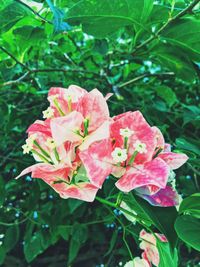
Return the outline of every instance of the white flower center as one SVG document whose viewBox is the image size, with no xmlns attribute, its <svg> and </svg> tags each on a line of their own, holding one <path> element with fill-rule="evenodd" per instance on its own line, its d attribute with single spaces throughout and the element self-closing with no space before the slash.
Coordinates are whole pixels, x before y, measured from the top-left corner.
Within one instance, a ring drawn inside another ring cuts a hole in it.
<svg viewBox="0 0 200 267">
<path fill-rule="evenodd" d="M 129 138 L 133 133 L 134 135 L 134 131 L 131 130 L 127 127 L 125 128 L 120 129 L 120 134 L 121 136 Z"/>
<path fill-rule="evenodd" d="M 48 107 L 45 111 L 41 112 L 43 113 L 43 118 L 48 118 L 46 119 L 53 117 L 54 113 L 54 110 L 50 107 Z"/>
<path fill-rule="evenodd" d="M 117 163 L 124 162 L 127 158 L 127 151 L 126 149 L 122 149 L 118 147 L 117 146 L 111 154 L 111 157 L 112 155 L 114 161 Z"/>
<path fill-rule="evenodd" d="M 136 151 L 140 153 L 147 153 L 146 144 L 141 142 L 140 142 L 138 139 L 134 145 Z"/>
</svg>

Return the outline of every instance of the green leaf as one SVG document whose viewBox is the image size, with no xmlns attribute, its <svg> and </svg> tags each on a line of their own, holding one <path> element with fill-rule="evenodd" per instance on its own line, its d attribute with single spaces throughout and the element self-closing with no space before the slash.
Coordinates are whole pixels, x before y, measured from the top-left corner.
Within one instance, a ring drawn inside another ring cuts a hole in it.
<svg viewBox="0 0 200 267">
<path fill-rule="evenodd" d="M 72 213 L 79 207 L 85 203 L 81 200 L 75 199 L 70 199 L 68 200 L 69 212 Z"/>
<path fill-rule="evenodd" d="M 7 31 L 12 28 L 15 24 L 23 18 L 24 18 L 24 16 L 28 14 L 26 9 L 21 5 L 19 3 L 13 2 L 12 2 L 2 10 L 1 9 L 0 16 L 0 21 L 1 27 L 0 32 L 2 33 Z"/>
<path fill-rule="evenodd" d="M 154 60 L 160 63 L 162 67 L 166 67 L 170 70 L 174 72 L 177 76 L 184 80 L 189 81 L 193 81 L 196 77 L 196 75 L 195 70 L 191 61 L 187 54 L 178 47 L 169 44 L 165 44 L 159 43 L 161 44 L 152 47 L 151 50 L 151 55 Z"/>
<path fill-rule="evenodd" d="M 3 264 L 6 256 L 6 252 L 4 247 L 1 245 L 0 248 L 0 265 Z"/>
<path fill-rule="evenodd" d="M 68 240 L 71 233 L 72 226 L 63 225 L 59 225 L 57 229 L 58 233 L 61 235 L 64 240 Z"/>
<path fill-rule="evenodd" d="M 82 182 L 86 182 L 90 179 L 88 179 L 86 170 L 84 166 L 82 164 L 80 168 L 79 168 L 77 173 L 75 177 L 74 176 L 75 182 L 75 183 Z"/>
<path fill-rule="evenodd" d="M 117 241 L 118 234 L 118 230 L 117 229 L 113 232 L 112 237 L 112 239 L 111 237 L 109 248 L 107 252 L 105 253 L 104 257 L 108 256 L 109 254 L 110 256 L 110 252 L 111 254 Z"/>
<path fill-rule="evenodd" d="M 159 96 L 169 105 L 169 107 L 173 106 L 177 101 L 176 95 L 172 89 L 166 86 L 160 86 L 156 87 L 156 92 L 158 95 Z"/>
<path fill-rule="evenodd" d="M 44 248 L 42 244 L 42 239 L 41 232 L 37 232 L 32 235 L 30 239 L 25 240 L 24 249 L 25 259 L 26 257 L 27 262 L 31 262 L 33 260 L 40 254 L 44 251 Z"/>
<path fill-rule="evenodd" d="M 171 25 L 164 31 L 162 35 L 165 39 L 166 40 L 171 43 L 179 46 L 185 49 L 189 52 L 193 52 L 193 55 L 198 56 L 196 55 L 200 55 L 200 44 L 199 40 L 200 30 L 200 20 L 193 17 L 189 17 L 187 18 L 183 18 L 179 20 L 178 20 Z"/>
<path fill-rule="evenodd" d="M 191 151 L 199 155 L 200 155 L 200 151 L 199 146 L 195 144 L 191 141 L 191 143 L 189 139 L 187 140 L 183 138 L 177 138 L 176 141 L 177 148 L 183 149 L 186 150 Z"/>
<path fill-rule="evenodd" d="M 72 235 L 72 237 L 70 241 L 69 254 L 68 260 L 68 264 L 70 264 L 76 257 L 81 247 L 82 243 L 83 243 L 87 240 L 88 234 L 87 227 L 84 225 L 78 224 L 74 224 L 71 235 Z"/>
<path fill-rule="evenodd" d="M 166 236 L 172 248 L 176 246 L 177 241 L 177 237 L 176 233 L 174 229 L 174 223 L 176 219 L 177 215 L 177 212 L 175 207 L 158 207 L 150 205 L 148 202 L 139 197 L 135 196 L 134 196 L 137 202 L 146 214 L 150 218 L 157 229 Z"/>
<path fill-rule="evenodd" d="M 3 178 L 4 177 L 0 176 L 0 193 L 1 191 L 0 198 L 0 206 L 3 204 L 5 197 L 6 194 L 4 193 L 6 193 L 5 190 Z"/>
<path fill-rule="evenodd" d="M 6 230 L 4 242 L 5 251 L 8 252 L 13 249 L 18 241 L 19 237 L 19 229 L 18 225 L 13 225 L 15 226 L 11 226 Z"/>
<path fill-rule="evenodd" d="M 111 3 L 109 0 L 94 1 L 86 0 L 82 0 L 69 9 L 66 15 L 67 21 L 71 24 L 76 25 L 81 23 L 83 26 L 83 30 L 88 33 L 100 38 L 103 38 L 121 28 L 128 25 L 136 25 L 144 29 L 145 28 L 144 24 L 151 12 L 153 7 L 153 0 L 134 0 L 136 1 L 128 0 L 116 0 Z"/>
<path fill-rule="evenodd" d="M 178 265 L 178 258 L 177 251 L 175 248 L 173 252 L 172 252 L 168 243 L 164 242 L 161 242 L 158 238 L 156 242 L 156 243 L 159 253 L 160 260 L 159 265 L 159 267 L 164 267 L 168 266 L 173 267 L 177 267 Z"/>
<path fill-rule="evenodd" d="M 175 224 L 175 228 L 179 238 L 193 248 L 199 251 L 200 251 L 200 219 L 198 219 L 188 215 L 182 215 L 177 218 Z"/>
<path fill-rule="evenodd" d="M 196 193 L 186 198 L 182 201 L 180 206 L 179 209 L 179 214 L 183 213 L 189 215 L 199 218 L 200 218 L 200 193 Z"/>
</svg>

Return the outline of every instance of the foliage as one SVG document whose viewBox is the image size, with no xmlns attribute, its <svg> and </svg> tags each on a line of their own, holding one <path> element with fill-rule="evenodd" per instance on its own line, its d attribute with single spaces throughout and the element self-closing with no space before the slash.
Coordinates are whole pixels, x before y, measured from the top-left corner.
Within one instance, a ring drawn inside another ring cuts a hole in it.
<svg viewBox="0 0 200 267">
<path fill-rule="evenodd" d="M 22 169 L 32 164 L 32 158 L 23 155 L 20 147 L 24 142 L 26 129 L 41 113 L 49 105 L 43 100 L 51 86 L 66 87 L 72 83 L 90 90 L 96 87 L 105 94 L 113 91 L 114 96 L 108 100 L 112 116 L 130 110 L 140 109 L 151 125 L 157 125 L 163 132 L 167 141 L 173 145 L 175 151 L 186 153 L 190 158 L 187 164 L 177 171 L 176 181 L 178 190 L 184 199 L 178 213 L 174 209 L 152 207 L 142 200 L 129 196 L 129 207 L 134 206 L 152 229 L 164 233 L 170 241 L 170 248 L 162 244 L 158 246 L 161 257 L 160 266 L 166 266 L 166 260 L 176 265 L 176 252 L 172 250 L 176 244 L 178 234 L 179 266 L 197 266 L 199 259 L 197 252 L 200 248 L 199 231 L 200 227 L 199 214 L 199 182 L 200 170 L 199 166 L 200 146 L 199 135 L 200 123 L 199 87 L 200 67 L 200 33 L 199 1 L 147 0 L 120 0 L 108 1 L 76 0 L 38 1 L 3 0 L 0 7 L 0 106 L 1 126 L 0 163 L 1 167 L 0 180 L 0 265 L 5 266 L 28 266 L 46 266 L 50 267 L 69 266 L 118 266 L 130 260 L 132 255 L 139 256 L 138 238 L 141 227 L 137 224 L 130 223 L 119 211 L 117 206 L 110 207 L 99 204 L 98 201 L 89 204 L 73 199 L 63 200 L 41 181 L 27 177 L 17 181 L 13 179 Z M 98 195 L 103 198 L 108 195 L 115 194 L 112 182 L 108 179 Z"/>
</svg>

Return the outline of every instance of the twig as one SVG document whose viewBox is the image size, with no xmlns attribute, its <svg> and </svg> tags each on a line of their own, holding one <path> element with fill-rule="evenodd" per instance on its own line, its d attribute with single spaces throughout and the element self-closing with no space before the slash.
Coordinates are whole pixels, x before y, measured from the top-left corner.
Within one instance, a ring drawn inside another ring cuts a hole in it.
<svg viewBox="0 0 200 267">
<path fill-rule="evenodd" d="M 23 67 L 30 71 L 29 67 L 25 65 L 25 64 L 21 62 L 13 55 L 6 49 L 4 47 L 0 46 L 0 49 L 5 53 L 11 57 L 14 61 Z"/>
<path fill-rule="evenodd" d="M 128 85 L 132 83 L 134 83 L 140 80 L 141 80 L 146 77 L 157 77 L 168 76 L 172 76 L 175 74 L 172 72 L 166 72 L 164 73 L 153 73 L 155 74 L 149 73 L 145 73 L 137 77 L 133 78 L 133 79 L 126 82 L 118 86 L 118 88 L 121 88 Z"/>
<path fill-rule="evenodd" d="M 27 77 L 30 73 L 30 71 L 26 72 L 25 74 L 18 78 L 19 79 L 9 81 L 2 84 L 0 84 L 0 87 L 2 87 L 10 85 L 19 83 Z"/>
<path fill-rule="evenodd" d="M 200 1 L 200 0 L 193 0 L 190 5 L 189 5 L 184 9 L 183 10 L 173 17 L 168 19 L 168 21 L 155 33 L 150 37 L 145 41 L 139 45 L 135 47 L 133 51 L 132 52 L 133 55 L 134 53 L 148 44 L 160 35 L 163 31 L 169 25 L 173 22 L 184 16 L 186 14 L 192 11 L 192 10 Z"/>
<path fill-rule="evenodd" d="M 41 20 L 50 24 L 54 24 L 49 20 L 48 20 L 42 16 L 37 12 L 25 3 L 19 0 L 15 0 L 15 2 L 17 2 L 22 5 L 29 9 L 29 10 L 41 19 L 43 19 Z"/>
<path fill-rule="evenodd" d="M 0 84 L 0 87 L 9 86 L 7 85 L 17 84 L 21 82 L 27 77 L 34 73 L 45 72 L 61 72 L 68 73 L 66 72 L 79 73 L 83 73 L 95 75 L 99 77 L 99 74 L 95 72 L 85 70 L 77 69 L 54 69 L 48 68 L 50 69 L 35 69 L 27 71 L 27 72 L 17 79 L 15 80 L 8 81 L 2 84 Z"/>
</svg>

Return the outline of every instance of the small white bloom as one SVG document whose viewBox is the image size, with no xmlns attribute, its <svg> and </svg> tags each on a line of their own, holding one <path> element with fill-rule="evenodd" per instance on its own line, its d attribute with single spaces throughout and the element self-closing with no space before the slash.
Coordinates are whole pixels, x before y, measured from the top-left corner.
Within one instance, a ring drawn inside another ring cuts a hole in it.
<svg viewBox="0 0 200 267">
<path fill-rule="evenodd" d="M 43 118 L 48 118 L 46 119 L 53 117 L 54 113 L 54 110 L 50 107 L 48 107 L 45 111 L 41 112 L 43 113 Z"/>
<path fill-rule="evenodd" d="M 120 135 L 124 137 L 128 137 L 128 138 L 135 132 L 131 130 L 127 127 L 125 128 L 120 129 Z"/>
<path fill-rule="evenodd" d="M 54 140 L 51 138 L 47 138 L 47 141 L 45 143 L 47 146 L 48 147 L 51 149 L 54 149 L 56 146 Z"/>
<path fill-rule="evenodd" d="M 138 140 L 137 140 L 135 144 L 134 145 L 136 151 L 140 153 L 147 153 L 146 144 L 143 143 Z"/>
<path fill-rule="evenodd" d="M 26 144 L 28 143 L 24 144 L 22 147 L 23 151 L 23 154 L 30 154 L 28 153 L 32 150 L 33 146 L 33 142 L 32 144 Z"/>
<path fill-rule="evenodd" d="M 124 162 L 127 158 L 127 151 L 126 149 L 122 149 L 118 147 L 117 146 L 111 154 L 113 158 L 113 160 L 117 163 Z"/>
<path fill-rule="evenodd" d="M 0 234 L 0 239 L 4 238 L 4 234 Z"/>
<path fill-rule="evenodd" d="M 36 133 L 31 135 L 30 134 L 29 138 L 26 139 L 26 144 L 32 146 L 34 141 L 37 137 L 37 134 Z"/>
<path fill-rule="evenodd" d="M 0 240 L 0 247 L 3 243 L 2 240 L 1 242 Z"/>
</svg>

